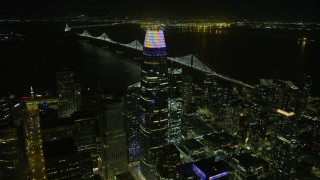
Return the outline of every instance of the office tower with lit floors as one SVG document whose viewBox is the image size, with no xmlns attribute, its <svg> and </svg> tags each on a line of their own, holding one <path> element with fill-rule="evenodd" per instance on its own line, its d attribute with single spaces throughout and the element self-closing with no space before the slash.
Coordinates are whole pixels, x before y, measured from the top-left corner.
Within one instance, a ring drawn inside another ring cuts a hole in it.
<svg viewBox="0 0 320 180">
<path fill-rule="evenodd" d="M 140 124 L 139 119 L 141 112 L 139 105 L 140 87 L 140 82 L 137 83 L 132 85 L 130 85 L 127 89 L 125 99 L 125 106 L 124 110 L 125 114 L 125 121 L 127 133 L 127 139 L 128 153 L 129 163 L 139 161 L 140 157 L 140 149 L 139 130 L 139 126 Z"/>
<path fill-rule="evenodd" d="M 202 105 L 207 108 L 212 105 L 212 100 L 213 84 L 213 74 L 208 74 L 208 73 L 204 76 L 206 76 L 203 85 L 204 83 L 204 87 L 203 89 L 204 91 L 202 99 L 202 103 L 203 103 Z"/>
<path fill-rule="evenodd" d="M 124 106 L 123 97 L 109 97 L 101 102 L 101 114 L 99 120 L 99 127 L 101 138 L 101 148 L 100 157 L 104 179 L 114 179 L 115 176 L 127 172 L 128 168 L 127 145 L 127 138 L 125 130 L 124 115 Z"/>
<path fill-rule="evenodd" d="M 75 127 L 74 137 L 78 152 L 91 154 L 90 155 L 90 157 L 92 161 L 92 166 L 95 173 L 98 169 L 97 139 L 97 128 L 98 130 L 97 122 L 97 118 L 93 112 L 94 111 L 86 110 L 81 110 L 83 111 L 78 111 L 74 112 L 71 116 L 71 119 L 74 121 Z"/>
<path fill-rule="evenodd" d="M 150 180 L 155 179 L 155 168 L 159 157 L 158 156 L 162 147 L 168 143 L 167 135 L 168 131 L 168 79 L 167 56 L 166 47 L 163 30 L 147 30 L 145 37 L 143 51 L 143 63 L 141 69 L 141 80 L 140 105 L 142 113 L 141 112 L 140 131 L 141 152 L 140 163 L 140 169 L 144 178 Z"/>
<path fill-rule="evenodd" d="M 190 76 L 184 76 L 182 80 L 181 89 L 182 105 L 182 110 L 184 115 L 187 112 L 188 108 L 192 101 L 193 89 L 192 90 L 193 78 Z"/>
<path fill-rule="evenodd" d="M 69 117 L 70 117 L 72 113 L 76 110 L 75 99 L 75 88 L 74 75 L 73 71 L 69 70 L 62 70 L 56 73 L 57 83 L 57 87 L 59 99 L 58 109 L 60 118 Z"/>
<path fill-rule="evenodd" d="M 172 144 L 169 144 L 165 146 L 161 150 L 158 162 L 156 166 L 156 178 L 160 180 L 173 180 L 178 178 L 177 175 L 176 165 L 180 165 L 181 162 L 180 157 L 180 153 L 176 146 Z"/>
<path fill-rule="evenodd" d="M 296 177 L 297 171 L 297 165 L 300 160 L 300 151 L 302 148 L 302 144 L 298 139 L 294 137 L 278 135 L 276 139 L 272 142 L 272 148 L 270 161 L 271 163 L 271 171 L 272 169 L 274 179 L 293 179 Z"/>
<path fill-rule="evenodd" d="M 27 162 L 26 162 L 24 141 L 23 128 L 22 122 L 19 122 L 18 118 L 13 118 L 13 111 L 19 111 L 23 112 L 25 106 L 20 103 L 16 104 L 13 106 L 9 103 L 9 99 L 5 97 L 0 98 L 0 179 L 7 180 L 11 180 L 27 179 Z"/>
<path fill-rule="evenodd" d="M 181 94 L 182 74 L 182 68 L 168 68 L 169 78 L 168 97 L 168 112 L 169 110 L 168 117 L 168 141 L 175 144 L 179 142 L 181 139 L 181 129 L 182 109 L 182 98 Z"/>
</svg>

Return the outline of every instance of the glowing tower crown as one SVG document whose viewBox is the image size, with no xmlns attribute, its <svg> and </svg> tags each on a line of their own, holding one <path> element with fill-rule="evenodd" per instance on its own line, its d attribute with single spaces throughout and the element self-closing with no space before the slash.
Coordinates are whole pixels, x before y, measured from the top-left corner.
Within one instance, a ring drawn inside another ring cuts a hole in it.
<svg viewBox="0 0 320 180">
<path fill-rule="evenodd" d="M 147 30 L 146 33 L 144 42 L 144 46 L 143 55 L 148 56 L 165 56 L 167 55 L 166 48 L 165 40 L 163 30 Z"/>
</svg>

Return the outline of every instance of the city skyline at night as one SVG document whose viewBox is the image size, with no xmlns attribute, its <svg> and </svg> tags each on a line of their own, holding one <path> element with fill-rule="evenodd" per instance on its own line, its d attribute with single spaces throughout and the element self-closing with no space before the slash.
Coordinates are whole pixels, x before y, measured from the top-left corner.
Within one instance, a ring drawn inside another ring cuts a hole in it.
<svg viewBox="0 0 320 180">
<path fill-rule="evenodd" d="M 220 1 L 148 1 L 109 0 L 31 1 L 14 0 L 2 2 L 0 9 L 0 75 L 1 82 L 0 97 L 0 179 L 30 180 L 37 179 L 134 180 L 200 180 L 225 179 L 232 180 L 259 179 L 320 179 L 320 79 L 318 67 L 320 56 L 320 16 L 315 1 L 260 1 L 246 0 L 242 2 L 234 0 Z"/>
</svg>

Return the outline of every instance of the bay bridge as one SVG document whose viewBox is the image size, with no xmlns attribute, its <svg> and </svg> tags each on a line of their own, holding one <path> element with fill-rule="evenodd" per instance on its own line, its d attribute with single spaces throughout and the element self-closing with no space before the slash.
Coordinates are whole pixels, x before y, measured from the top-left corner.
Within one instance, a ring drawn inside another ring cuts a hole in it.
<svg viewBox="0 0 320 180">
<path fill-rule="evenodd" d="M 243 82 L 219 73 L 212 68 L 208 65 L 201 61 L 200 61 L 198 57 L 192 54 L 190 54 L 185 56 L 179 57 L 167 57 L 168 60 L 175 62 L 179 64 L 193 68 L 208 74 L 212 74 L 216 77 L 242 86 L 252 89 L 254 88 L 253 86 Z M 137 40 L 125 44 L 114 41 L 111 39 L 104 33 L 99 36 L 93 36 L 86 30 L 85 29 L 83 33 L 78 33 L 79 36 L 89 38 L 100 40 L 115 44 L 140 51 L 143 51 L 143 45 Z"/>
<path fill-rule="evenodd" d="M 78 29 L 83 28 L 94 27 L 109 26 L 114 26 L 120 24 L 126 24 L 123 22 L 112 22 L 114 21 L 110 22 L 112 21 L 100 24 L 83 25 L 73 26 L 69 26 L 67 23 L 64 31 L 67 32 L 71 30 L 72 29 Z"/>
</svg>

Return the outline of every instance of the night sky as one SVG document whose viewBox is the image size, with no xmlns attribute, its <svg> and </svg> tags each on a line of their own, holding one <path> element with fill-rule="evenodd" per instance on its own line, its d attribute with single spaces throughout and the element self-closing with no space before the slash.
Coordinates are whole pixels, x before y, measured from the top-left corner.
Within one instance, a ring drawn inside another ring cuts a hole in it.
<svg viewBox="0 0 320 180">
<path fill-rule="evenodd" d="M 124 0 L 40 0 L 11 0 L 6 2 L 1 2 L 0 11 L 2 16 L 28 15 L 44 13 L 50 14 L 69 13 L 77 12 L 75 13 L 101 14 L 103 15 L 112 13 L 116 15 L 125 15 L 144 14 L 147 16 L 158 16 L 162 17 L 179 16 L 213 16 L 217 15 L 226 16 L 235 16 L 241 18 L 259 18 L 263 20 L 273 19 L 320 21 L 320 9 L 315 0 L 290 0 L 237 0 L 164 0 L 158 1 L 138 0 L 134 1 Z"/>
</svg>

